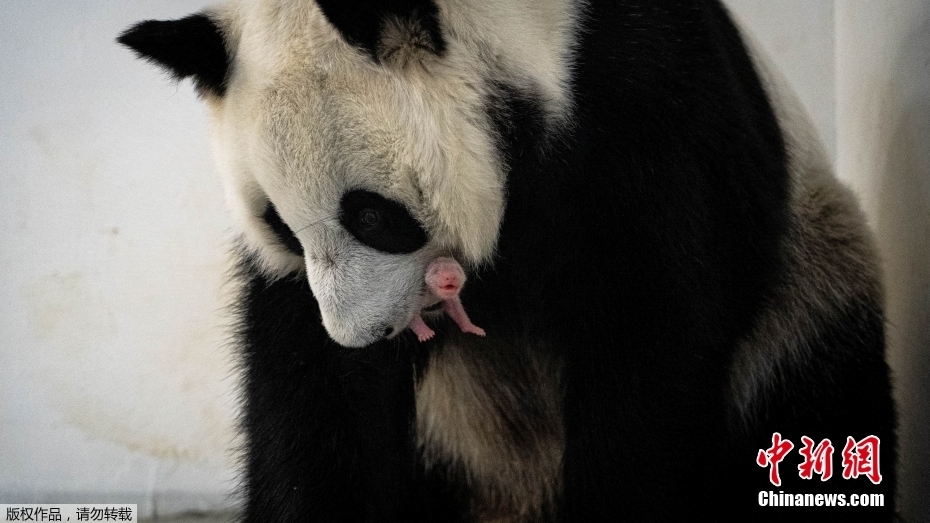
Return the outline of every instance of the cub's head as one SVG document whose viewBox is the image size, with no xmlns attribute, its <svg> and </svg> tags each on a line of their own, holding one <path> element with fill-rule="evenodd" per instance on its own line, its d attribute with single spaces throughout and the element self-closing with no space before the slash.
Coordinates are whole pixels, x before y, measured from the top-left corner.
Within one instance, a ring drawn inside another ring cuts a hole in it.
<svg viewBox="0 0 930 523">
<path fill-rule="evenodd" d="M 504 209 L 505 167 L 488 107 L 501 81 L 531 90 L 555 109 L 565 102 L 540 87 L 529 65 L 488 48 L 483 9 L 454 13 L 440 3 L 413 0 L 356 2 L 273 0 L 233 2 L 177 21 L 144 21 L 123 33 L 117 40 L 179 78 L 191 77 L 212 112 L 213 141 L 229 204 L 244 246 L 268 277 L 279 278 L 296 272 L 308 278 L 330 337 L 344 346 L 361 347 L 404 330 L 418 310 L 427 265 L 438 256 L 453 256 L 467 268 L 488 262 L 493 254 Z"/>
</svg>

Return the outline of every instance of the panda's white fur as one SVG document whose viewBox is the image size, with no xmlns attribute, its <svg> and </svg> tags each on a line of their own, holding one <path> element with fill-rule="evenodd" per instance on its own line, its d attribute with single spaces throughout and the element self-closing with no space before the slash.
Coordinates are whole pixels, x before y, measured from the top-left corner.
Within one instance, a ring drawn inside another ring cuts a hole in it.
<svg viewBox="0 0 930 523">
<path fill-rule="evenodd" d="M 523 379 L 508 379 L 493 372 L 488 365 L 470 354 L 469 347 L 449 343 L 430 362 L 417 386 L 416 404 L 417 442 L 423 453 L 427 468 L 446 463 L 456 464 L 464 470 L 473 491 L 473 510 L 491 521 L 496 521 L 495 512 L 520 515 L 512 521 L 534 521 L 549 516 L 559 497 L 562 479 L 560 471 L 565 445 L 562 421 L 561 363 L 553 358 L 538 357 L 526 359 Z M 519 411 L 522 407 L 520 398 L 535 397 L 541 416 L 534 420 L 529 441 L 519 446 L 507 436 L 507 413 Z"/>
<path fill-rule="evenodd" d="M 224 31 L 235 63 L 224 96 L 208 98 L 213 116 L 213 139 L 229 202 L 247 249 L 257 256 L 264 271 L 276 278 L 304 268 L 320 304 L 324 325 L 338 343 L 359 348 L 379 339 L 387 327 L 398 334 L 415 315 L 424 265 L 439 253 L 454 253 L 472 267 L 488 261 L 493 253 L 504 204 L 504 170 L 484 108 L 488 96 L 478 78 L 490 76 L 539 90 L 553 125 L 566 119 L 571 101 L 566 89 L 575 11 L 569 1 L 517 2 L 504 6 L 477 1 L 439 4 L 442 24 L 455 34 L 441 62 L 428 54 L 404 59 L 404 67 L 373 63 L 342 39 L 314 3 L 287 0 L 268 2 L 237 2 L 215 9 L 209 14 Z M 401 256 L 372 253 L 350 237 L 335 221 L 340 194 L 354 188 L 368 189 L 403 203 L 427 230 L 431 245 L 415 254 Z M 306 256 L 302 261 L 282 247 L 261 217 L 270 200 L 301 242 Z"/>
</svg>

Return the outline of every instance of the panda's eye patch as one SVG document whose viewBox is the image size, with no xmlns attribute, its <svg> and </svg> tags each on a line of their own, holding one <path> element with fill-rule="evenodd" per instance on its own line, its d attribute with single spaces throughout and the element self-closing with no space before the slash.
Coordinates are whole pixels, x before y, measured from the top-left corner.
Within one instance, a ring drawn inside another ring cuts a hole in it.
<svg viewBox="0 0 930 523">
<path fill-rule="evenodd" d="M 262 217 L 276 236 L 279 241 L 291 252 L 303 257 L 303 249 L 299 241 L 291 229 L 285 224 L 273 204 L 269 202 Z"/>
<path fill-rule="evenodd" d="M 426 233 L 420 224 L 414 219 L 403 205 L 373 192 L 361 190 L 353 190 L 344 195 L 341 202 L 340 221 L 344 228 L 362 243 L 377 250 L 391 254 L 400 254 L 413 252 L 425 245 L 427 241 Z"/>
</svg>

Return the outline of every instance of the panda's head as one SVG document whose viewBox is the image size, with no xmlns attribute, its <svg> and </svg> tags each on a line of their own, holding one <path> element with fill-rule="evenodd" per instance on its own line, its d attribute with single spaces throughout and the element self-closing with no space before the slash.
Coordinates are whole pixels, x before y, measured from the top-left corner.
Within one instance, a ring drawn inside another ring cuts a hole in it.
<svg viewBox="0 0 930 523">
<path fill-rule="evenodd" d="M 306 276 L 320 307 L 324 326 L 333 339 L 344 346 L 361 347 L 406 329 L 421 304 L 425 269 L 433 258 L 452 255 L 468 269 L 487 262 L 493 254 L 504 209 L 505 164 L 498 150 L 487 107 L 502 66 L 482 57 L 486 52 L 472 28 L 482 22 L 465 16 L 448 17 L 432 1 L 354 2 L 271 0 L 232 3 L 179 20 L 143 22 L 126 31 L 118 40 L 180 78 L 191 77 L 211 109 L 214 147 L 230 206 L 245 247 L 268 277 L 279 278 L 296 272 Z M 534 83 L 516 64 L 513 83 Z"/>
</svg>

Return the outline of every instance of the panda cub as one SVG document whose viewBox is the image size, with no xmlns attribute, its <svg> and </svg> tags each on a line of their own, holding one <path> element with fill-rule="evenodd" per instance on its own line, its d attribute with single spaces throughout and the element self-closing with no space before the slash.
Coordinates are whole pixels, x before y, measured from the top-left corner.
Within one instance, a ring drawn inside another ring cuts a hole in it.
<svg viewBox="0 0 930 523">
<path fill-rule="evenodd" d="M 464 309 L 459 296 L 466 279 L 463 269 L 453 258 L 441 257 L 432 261 L 427 268 L 424 278 L 428 290 L 421 305 L 423 312 L 438 307 L 449 315 L 463 332 L 467 332 L 481 336 L 486 336 L 485 331 L 473 324 Z M 418 312 L 414 317 L 410 325 L 411 330 L 416 334 L 419 341 L 423 342 L 432 338 L 436 334 L 424 321 L 422 315 Z"/>
<path fill-rule="evenodd" d="M 715 0 L 342 0 L 234 0 L 182 19 L 140 22 L 117 40 L 178 78 L 191 78 L 210 110 L 216 155 L 238 236 L 237 342 L 243 397 L 242 521 L 251 522 L 347 521 L 474 522 L 679 521 L 703 516 L 757 521 L 785 517 L 775 506 L 866 494 L 874 508 L 797 509 L 790 517 L 815 521 L 891 521 L 894 515 L 895 417 L 884 350 L 884 321 L 878 264 L 864 219 L 851 193 L 837 182 L 812 127 L 781 80 L 746 45 L 724 8 Z M 441 257 L 457 260 L 462 315 L 422 315 L 428 267 Z M 485 337 L 461 324 L 482 325 Z"/>
</svg>

